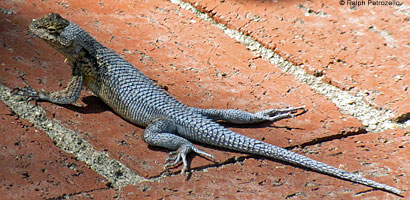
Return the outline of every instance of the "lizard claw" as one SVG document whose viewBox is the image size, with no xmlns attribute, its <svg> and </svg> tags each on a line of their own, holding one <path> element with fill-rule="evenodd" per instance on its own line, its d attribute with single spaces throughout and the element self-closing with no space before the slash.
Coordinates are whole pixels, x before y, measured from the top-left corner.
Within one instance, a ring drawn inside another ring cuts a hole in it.
<svg viewBox="0 0 410 200">
<path fill-rule="evenodd" d="M 276 121 L 287 118 L 294 118 L 294 115 L 291 113 L 294 113 L 300 110 L 306 111 L 305 106 L 301 106 L 299 107 L 294 107 L 283 109 L 271 109 L 260 111 L 262 112 L 254 113 L 257 115 L 263 120 L 272 121 Z"/>
<path fill-rule="evenodd" d="M 181 162 L 182 160 L 183 165 L 183 169 L 181 170 L 181 174 L 184 174 L 186 171 L 188 167 L 188 164 L 186 159 L 186 155 L 190 152 L 192 151 L 199 154 L 200 155 L 212 159 L 210 160 L 215 160 L 214 156 L 203 151 L 195 147 L 191 144 L 185 144 L 181 146 L 176 151 L 170 152 L 168 157 L 165 162 L 164 169 L 166 169 L 170 167 L 174 167 L 178 166 Z"/>
</svg>

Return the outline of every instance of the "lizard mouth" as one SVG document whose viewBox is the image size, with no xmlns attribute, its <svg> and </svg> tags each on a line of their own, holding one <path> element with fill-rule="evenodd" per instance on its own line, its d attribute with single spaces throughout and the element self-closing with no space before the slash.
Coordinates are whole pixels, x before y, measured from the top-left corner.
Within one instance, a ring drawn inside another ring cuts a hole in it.
<svg viewBox="0 0 410 200">
<path fill-rule="evenodd" d="M 51 13 L 39 19 L 33 19 L 29 26 L 30 31 L 47 42 L 55 45 L 59 45 L 68 46 L 70 43 L 64 36 L 63 34 L 65 30 L 66 27 L 70 25 L 69 21 L 61 17 L 60 15 L 55 13 Z"/>
</svg>

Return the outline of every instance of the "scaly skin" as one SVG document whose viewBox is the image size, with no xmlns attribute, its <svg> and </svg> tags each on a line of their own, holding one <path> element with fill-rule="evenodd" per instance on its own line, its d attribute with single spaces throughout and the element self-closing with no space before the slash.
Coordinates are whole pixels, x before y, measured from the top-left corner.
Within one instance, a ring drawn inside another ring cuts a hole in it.
<svg viewBox="0 0 410 200">
<path fill-rule="evenodd" d="M 167 94 L 136 68 L 111 50 L 101 44 L 80 27 L 56 14 L 49 14 L 38 20 L 34 20 L 29 27 L 32 32 L 52 46 L 65 56 L 72 69 L 72 77 L 66 89 L 61 91 L 49 93 L 28 88 L 16 88 L 15 92 L 24 95 L 29 96 L 31 100 L 38 100 L 47 101 L 58 104 L 69 104 L 78 100 L 83 84 L 121 116 L 127 120 L 139 126 L 147 127 L 144 133 L 144 141 L 151 145 L 159 146 L 173 150 L 166 161 L 165 167 L 171 167 L 183 163 L 182 174 L 187 168 L 186 155 L 191 151 L 214 160 L 213 156 L 196 148 L 190 141 L 192 141 L 252 154 L 260 155 L 281 160 L 302 166 L 318 172 L 331 175 L 367 186 L 397 194 L 402 193 L 399 189 L 388 186 L 333 167 L 281 148 L 232 132 L 212 120 L 222 120 L 233 123 L 244 124 L 256 123 L 266 121 L 275 121 L 285 118 L 293 117 L 292 113 L 305 108 L 301 107 L 282 109 L 271 109 L 255 113 L 236 110 L 201 109 L 186 106 Z"/>
</svg>

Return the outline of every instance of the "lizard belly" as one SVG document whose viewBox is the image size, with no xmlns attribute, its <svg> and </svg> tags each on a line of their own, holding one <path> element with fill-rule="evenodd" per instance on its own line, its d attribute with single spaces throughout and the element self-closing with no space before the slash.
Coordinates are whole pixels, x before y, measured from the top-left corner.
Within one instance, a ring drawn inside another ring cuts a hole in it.
<svg viewBox="0 0 410 200">
<path fill-rule="evenodd" d="M 149 125 L 154 120 L 163 117 L 159 110 L 151 103 L 156 100 L 155 94 L 149 95 L 152 98 L 147 98 L 147 92 L 152 91 L 149 84 L 147 84 L 142 81 L 138 82 L 132 79 L 125 79 L 118 82 L 111 82 L 110 79 L 98 80 L 91 77 L 85 77 L 85 86 L 89 89 L 120 116 L 134 124 L 145 127 Z"/>
</svg>

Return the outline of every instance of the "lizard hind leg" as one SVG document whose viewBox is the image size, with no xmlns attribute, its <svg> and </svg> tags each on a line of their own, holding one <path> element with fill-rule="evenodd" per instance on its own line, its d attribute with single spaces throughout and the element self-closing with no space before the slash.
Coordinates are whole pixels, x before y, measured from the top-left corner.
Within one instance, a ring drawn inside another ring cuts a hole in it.
<svg viewBox="0 0 410 200">
<path fill-rule="evenodd" d="M 191 152 L 194 152 L 202 156 L 207 157 L 214 160 L 213 156 L 197 148 L 188 140 L 180 136 L 175 134 L 177 130 L 176 126 L 173 121 L 164 119 L 158 119 L 149 125 L 145 130 L 143 135 L 144 141 L 150 145 L 162 147 L 175 151 L 170 152 L 165 164 L 164 168 L 174 167 L 178 166 L 182 161 L 183 167 L 181 174 L 185 173 L 188 167 L 188 163 L 186 159 L 186 155 Z"/>
<path fill-rule="evenodd" d="M 305 106 L 299 107 L 293 107 L 282 109 L 269 109 L 261 111 L 256 113 L 252 113 L 240 110 L 230 109 L 203 109 L 191 107 L 190 108 L 192 111 L 200 114 L 214 120 L 222 120 L 230 123 L 239 124 L 251 124 L 258 123 L 266 121 L 274 122 L 282 119 L 291 118 L 295 116 L 292 114 L 300 110 L 305 111 Z"/>
</svg>

